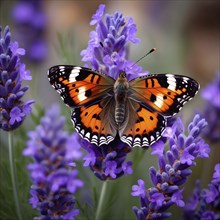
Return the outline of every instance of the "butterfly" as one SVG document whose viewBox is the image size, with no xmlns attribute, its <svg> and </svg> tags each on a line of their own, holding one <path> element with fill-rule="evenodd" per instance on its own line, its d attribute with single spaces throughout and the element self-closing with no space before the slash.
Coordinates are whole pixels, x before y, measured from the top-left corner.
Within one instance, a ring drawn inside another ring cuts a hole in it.
<svg viewBox="0 0 220 220">
<path fill-rule="evenodd" d="M 48 77 L 51 84 L 60 95 L 66 105 L 73 109 L 71 117 L 76 130 L 81 137 L 98 146 L 111 143 L 118 134 L 122 141 L 132 147 L 148 147 L 160 138 L 166 127 L 167 118 L 179 112 L 185 103 L 194 97 L 199 88 L 199 84 L 194 79 L 184 76 L 169 74 L 151 74 L 128 81 L 125 70 L 120 72 L 116 80 L 106 74 L 88 68 L 69 65 L 58 65 L 50 68 L 48 72 Z"/>
</svg>

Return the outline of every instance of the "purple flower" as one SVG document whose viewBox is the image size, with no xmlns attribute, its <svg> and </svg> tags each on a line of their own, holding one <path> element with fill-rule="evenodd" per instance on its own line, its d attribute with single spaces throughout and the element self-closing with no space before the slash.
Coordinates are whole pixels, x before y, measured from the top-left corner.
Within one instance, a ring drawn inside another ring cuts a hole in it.
<svg viewBox="0 0 220 220">
<path fill-rule="evenodd" d="M 132 162 L 130 161 L 126 162 L 123 162 L 122 165 L 122 169 L 125 175 L 128 174 L 132 174 L 133 172 L 133 171 L 131 167 L 132 166 Z"/>
<path fill-rule="evenodd" d="M 189 220 L 198 219 L 209 220 L 209 219 L 213 220 L 220 219 L 219 206 L 220 208 L 220 195 L 219 178 L 219 174 L 220 164 L 215 165 L 215 171 L 212 177 L 212 181 L 211 182 L 208 186 L 210 188 L 201 190 L 200 187 L 200 183 L 197 179 L 196 186 L 196 187 L 193 192 L 193 196 L 191 196 L 186 204 L 184 211 L 184 219 Z M 216 179 L 218 179 L 217 183 Z"/>
<path fill-rule="evenodd" d="M 183 200 L 181 199 L 183 198 L 182 193 L 183 189 L 181 190 L 179 190 L 172 195 L 171 200 L 173 202 L 177 204 L 177 206 L 181 207 L 185 206 L 185 204 Z"/>
<path fill-rule="evenodd" d="M 66 214 L 64 215 L 63 216 L 63 220 L 68 220 L 73 219 L 74 220 L 74 217 L 78 215 L 79 215 L 79 210 L 76 210 L 74 209 L 72 210 Z"/>
<path fill-rule="evenodd" d="M 25 55 L 25 49 L 21 48 L 19 48 L 18 42 L 11 42 L 11 43 L 10 47 L 13 54 L 17 55 L 21 55 L 21 56 Z"/>
<path fill-rule="evenodd" d="M 32 61 L 43 61 L 47 56 L 48 50 L 47 45 L 45 41 L 45 35 L 47 20 L 45 15 L 43 11 L 42 2 L 44 2 L 40 0 L 36 1 L 32 0 L 28 1 L 23 1 L 19 0 L 15 5 L 12 10 L 12 16 L 17 32 L 17 36 L 23 47 L 26 49 L 27 53 L 27 58 L 31 60 Z"/>
<path fill-rule="evenodd" d="M 76 132 L 72 134 L 67 141 L 66 146 L 66 159 L 70 161 L 75 160 L 81 159 L 82 155 L 82 153 L 80 145 L 78 141 L 78 135 Z"/>
<path fill-rule="evenodd" d="M 108 174 L 111 178 L 115 179 L 117 176 L 116 177 L 117 171 L 117 163 L 114 161 L 107 161 L 106 164 L 105 175 L 108 176 Z"/>
<path fill-rule="evenodd" d="M 21 64 L 19 68 L 21 69 L 19 71 L 23 74 L 19 75 L 21 76 L 21 80 L 32 80 L 32 75 L 31 77 L 30 72 L 31 71 L 27 70 L 26 71 L 25 64 Z"/>
<path fill-rule="evenodd" d="M 186 164 L 191 165 L 192 164 L 194 159 L 195 159 L 195 157 L 191 155 L 188 151 L 188 150 L 185 149 L 182 154 L 180 158 L 180 162 L 184 164 L 184 163 L 188 163 Z"/>
<path fill-rule="evenodd" d="M 213 184 L 209 184 L 209 189 L 204 190 L 206 203 L 210 203 L 214 201 L 218 195 L 219 193 L 215 185 Z"/>
<path fill-rule="evenodd" d="M 157 207 L 161 207 L 163 203 L 165 198 L 163 194 L 161 193 L 156 192 L 152 194 L 150 198 L 150 202 L 152 203 L 156 203 Z"/>
<path fill-rule="evenodd" d="M 27 146 L 22 153 L 26 156 L 32 157 L 33 163 L 29 164 L 28 167 L 33 184 L 30 191 L 31 197 L 29 201 L 33 208 L 35 208 L 40 212 L 40 217 L 36 217 L 33 219 L 74 219 L 74 216 L 79 215 L 79 210 L 74 209 L 75 203 L 73 196 L 79 188 L 83 188 L 83 182 L 77 178 L 78 172 L 74 166 L 69 166 L 70 160 L 80 159 L 82 154 L 76 141 L 75 135 L 68 136 L 66 132 L 63 131 L 65 121 L 64 118 L 59 116 L 59 108 L 56 106 L 52 106 L 51 109 L 47 110 L 46 115 L 42 118 L 40 123 L 35 130 L 28 133 L 29 139 L 27 142 Z"/>
<path fill-rule="evenodd" d="M 220 109 L 220 70 L 216 75 L 216 79 L 210 84 L 203 89 L 201 93 L 202 97 L 208 101 L 211 105 L 219 109 Z"/>
<path fill-rule="evenodd" d="M 139 179 L 138 181 L 138 185 L 133 185 L 132 188 L 133 192 L 130 194 L 133 196 L 141 196 L 143 199 L 146 195 L 146 193 L 145 182 L 143 180 Z"/>
<path fill-rule="evenodd" d="M 201 217 L 201 220 L 215 220 L 218 218 L 215 217 L 215 213 L 212 211 L 207 211 L 203 213 Z"/>
<path fill-rule="evenodd" d="M 104 14 L 106 7 L 105 5 L 101 4 L 96 12 L 92 17 L 93 20 L 90 22 L 90 25 L 94 25 L 102 19 L 102 17 Z"/>
<path fill-rule="evenodd" d="M 29 199 L 29 203 L 31 204 L 33 208 L 37 208 L 37 205 L 39 201 L 38 194 L 36 190 L 32 190 L 31 188 L 30 193 L 32 197 Z"/>
<path fill-rule="evenodd" d="M 204 131 L 205 134 L 207 138 L 208 138 L 212 141 L 219 141 L 220 139 L 220 120 L 217 120 L 215 119 L 219 117 L 220 105 L 220 72 L 217 72 L 215 80 L 202 90 L 202 97 L 207 101 L 203 114 L 207 121 L 209 125 Z"/>
<path fill-rule="evenodd" d="M 220 164 L 217 164 L 215 167 L 215 173 L 213 174 L 213 178 L 212 183 L 217 185 L 218 183 L 220 186 Z"/>
<path fill-rule="evenodd" d="M 200 197 L 201 191 L 200 181 L 198 179 L 196 182 L 196 185 L 193 191 L 193 195 L 189 197 L 188 201 L 185 206 L 185 210 L 188 210 L 189 212 L 194 211 L 197 207 L 200 201 Z M 185 212 L 184 215 L 186 214 Z"/>
<path fill-rule="evenodd" d="M 164 219 L 170 216 L 170 213 L 166 212 L 168 208 L 175 204 L 181 207 L 185 205 L 182 199 L 182 195 L 183 189 L 179 189 L 181 185 L 186 182 L 187 178 L 192 172 L 189 167 L 196 165 L 194 161 L 197 158 L 204 158 L 208 156 L 203 152 L 204 146 L 209 149 L 204 151 L 208 154 L 210 150 L 203 140 L 199 136 L 202 130 L 208 123 L 198 115 L 196 115 L 193 120 L 188 126 L 188 135 L 186 136 L 184 132 L 184 127 L 182 122 L 179 117 L 172 126 L 167 128 L 170 132 L 171 136 L 166 134 L 167 143 L 169 143 L 169 150 L 164 151 L 164 142 L 162 141 L 153 146 L 153 154 L 158 155 L 158 163 L 159 169 L 152 167 L 150 169 L 150 177 L 154 186 L 150 188 L 145 188 L 143 180 L 137 180 L 143 184 L 141 190 L 146 194 L 132 193 L 133 196 L 141 196 L 141 208 L 134 207 L 133 209 L 138 220 L 143 219 Z M 131 190 L 139 192 L 137 185 L 134 185 Z"/>
<path fill-rule="evenodd" d="M 90 39 L 88 43 L 88 47 L 81 52 L 82 61 L 89 63 L 92 68 L 101 71 L 110 76 L 116 79 L 118 75 L 122 70 L 126 72 L 129 80 L 142 75 L 146 75 L 148 72 L 143 72 L 141 67 L 137 66 L 134 62 L 127 59 L 128 55 L 127 50 L 127 42 L 138 43 L 140 39 L 134 38 L 137 30 L 132 18 L 125 18 L 120 12 L 116 12 L 112 15 L 107 14 L 104 18 L 105 5 L 100 5 L 98 10 L 92 17 L 91 25 L 96 24 L 96 31 L 92 31 L 90 34 Z"/>
<path fill-rule="evenodd" d="M 17 42 L 11 42 L 11 35 L 8 25 L 3 32 L 0 25 L 0 128 L 6 131 L 9 131 L 18 128 L 22 123 L 26 117 L 26 116 L 30 114 L 31 110 L 30 105 L 34 103 L 33 99 L 24 103 L 22 99 L 25 93 L 29 88 L 26 86 L 22 88 L 22 80 L 31 80 L 30 71 L 25 69 L 25 65 L 20 60 L 20 56 L 25 54 L 24 49 L 20 48 Z"/>
<path fill-rule="evenodd" d="M 83 161 L 84 159 L 84 166 L 86 167 L 87 166 L 91 166 L 89 165 L 93 166 L 94 166 L 94 165 L 96 161 L 96 157 L 94 151 L 93 151 L 89 149 L 88 148 L 88 153 L 85 157 L 84 155 Z"/>
<path fill-rule="evenodd" d="M 84 162 L 84 166 L 89 166 L 92 171 L 93 171 L 94 175 L 100 179 L 101 180 L 114 179 L 118 178 L 123 175 L 132 174 L 132 162 L 130 161 L 126 162 L 125 160 L 127 155 L 132 149 L 118 139 L 117 138 L 112 142 L 108 145 L 103 145 L 102 147 L 98 147 L 94 144 L 92 144 L 78 136 L 81 142 L 81 146 L 89 153 L 83 157 Z"/>
<path fill-rule="evenodd" d="M 10 114 L 10 118 L 9 122 L 12 126 L 15 122 L 20 122 L 25 115 L 18 107 L 15 107 L 11 110 Z"/>
<path fill-rule="evenodd" d="M 164 151 L 164 143 L 160 140 L 156 142 L 152 145 L 151 146 L 152 150 L 153 149 L 151 153 L 152 155 L 156 155 L 155 154 L 159 156 L 162 155 L 163 155 Z"/>
</svg>

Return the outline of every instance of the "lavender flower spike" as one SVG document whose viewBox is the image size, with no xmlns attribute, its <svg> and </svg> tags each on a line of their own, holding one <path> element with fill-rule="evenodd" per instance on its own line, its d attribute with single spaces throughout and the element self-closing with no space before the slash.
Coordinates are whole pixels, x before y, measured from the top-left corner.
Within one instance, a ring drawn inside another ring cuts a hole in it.
<svg viewBox="0 0 220 220">
<path fill-rule="evenodd" d="M 210 189 L 205 189 L 201 190 L 200 183 L 199 179 L 198 181 L 197 179 L 195 190 L 194 188 L 193 194 L 189 199 L 187 203 L 186 204 L 184 212 L 184 219 L 189 220 L 199 219 L 206 220 L 211 219 L 215 220 L 220 219 L 220 163 L 215 165 L 215 171 L 213 175 L 211 183 L 208 185 Z"/>
<path fill-rule="evenodd" d="M 113 180 L 118 178 L 121 176 L 131 174 L 133 173 L 131 166 L 132 166 L 132 162 L 130 161 L 126 162 L 125 160 L 127 155 L 132 149 L 118 139 L 115 140 L 108 145 L 103 145 L 102 147 L 98 147 L 95 145 L 90 143 L 85 140 L 78 137 L 81 141 L 81 143 L 82 147 L 89 153 L 83 158 L 84 162 L 85 160 L 84 165 L 86 168 L 88 165 L 93 172 L 95 176 L 101 180 Z"/>
<path fill-rule="evenodd" d="M 48 46 L 45 39 L 45 35 L 47 23 L 47 18 L 44 12 L 43 7 L 43 1 L 41 0 L 36 1 L 32 0 L 27 1 L 19 0 L 12 9 L 11 14 L 16 30 L 16 34 L 18 39 L 21 44 L 27 51 L 26 57 L 31 61 L 35 62 L 39 62 L 43 61 L 47 58 L 48 52 Z"/>
<path fill-rule="evenodd" d="M 3 32 L 0 25 L 0 128 L 6 131 L 9 131 L 15 129 L 21 125 L 27 115 L 29 115 L 31 111 L 30 105 L 35 102 L 32 100 L 24 102 L 22 99 L 25 93 L 28 89 L 27 85 L 23 89 L 21 85 L 23 80 L 31 80 L 30 71 L 25 69 L 25 65 L 20 60 L 20 56 L 25 55 L 25 50 L 19 47 L 17 42 L 11 42 L 11 35 L 8 25 Z"/>
<path fill-rule="evenodd" d="M 79 210 L 74 209 L 75 203 L 73 196 L 77 190 L 83 186 L 83 182 L 77 178 L 78 172 L 73 163 L 69 164 L 73 160 L 80 159 L 82 154 L 81 150 L 75 145 L 73 140 L 75 135 L 69 136 L 63 130 L 64 122 L 65 122 L 64 118 L 59 115 L 59 108 L 56 106 L 52 106 L 46 113 L 46 115 L 42 118 L 40 123 L 35 130 L 28 133 L 29 139 L 27 143 L 27 147 L 24 149 L 23 154 L 33 158 L 33 163 L 29 164 L 28 167 L 33 184 L 30 191 L 31 197 L 29 201 L 33 208 L 36 208 L 39 212 L 41 216 L 33 218 L 36 220 L 47 219 L 63 219 L 68 220 L 79 214 Z"/>
<path fill-rule="evenodd" d="M 207 121 L 209 125 L 205 130 L 204 132 L 207 138 L 208 138 L 212 141 L 219 141 L 220 139 L 220 120 L 215 120 L 219 117 L 220 107 L 220 71 L 218 71 L 216 75 L 216 79 L 206 87 L 203 89 L 201 94 L 204 99 L 207 100 L 207 101 L 204 112 L 203 114 Z"/>
<path fill-rule="evenodd" d="M 184 128 L 181 120 L 179 118 L 171 127 L 165 128 L 173 135 L 168 136 L 166 130 L 164 134 L 168 141 L 170 149 L 165 152 L 164 149 L 164 141 L 156 142 L 157 146 L 154 146 L 154 154 L 157 154 L 158 158 L 158 164 L 159 168 L 151 167 L 150 170 L 150 177 L 154 186 L 150 188 L 145 188 L 144 180 L 138 180 L 139 185 L 134 185 L 132 188 L 133 192 L 132 193 L 133 196 L 140 196 L 141 208 L 134 207 L 133 209 L 138 220 L 145 219 L 161 220 L 169 217 L 172 213 L 167 212 L 168 208 L 175 204 L 182 208 L 185 204 L 182 198 L 182 191 L 184 190 L 179 187 L 187 181 L 187 177 L 192 173 L 190 167 L 195 165 L 195 158 L 207 158 L 210 151 L 209 147 L 200 136 L 201 132 L 208 123 L 198 115 L 196 115 L 188 127 L 188 135 L 184 135 Z"/>
<path fill-rule="evenodd" d="M 92 17 L 91 25 L 96 25 L 96 30 L 90 33 L 90 39 L 88 43 L 88 47 L 81 52 L 82 61 L 89 63 L 92 68 L 102 72 L 116 79 L 118 75 L 122 70 L 127 72 L 126 73 L 129 81 L 130 80 L 141 75 L 145 75 L 149 72 L 143 72 L 141 67 L 136 65 L 133 61 L 128 60 L 128 47 L 127 42 L 138 43 L 140 40 L 137 38 L 135 36 L 137 30 L 132 18 L 125 18 L 120 12 L 116 12 L 112 15 L 106 14 L 104 18 L 105 9 L 106 9 L 105 5 L 100 5 L 98 10 Z"/>
</svg>

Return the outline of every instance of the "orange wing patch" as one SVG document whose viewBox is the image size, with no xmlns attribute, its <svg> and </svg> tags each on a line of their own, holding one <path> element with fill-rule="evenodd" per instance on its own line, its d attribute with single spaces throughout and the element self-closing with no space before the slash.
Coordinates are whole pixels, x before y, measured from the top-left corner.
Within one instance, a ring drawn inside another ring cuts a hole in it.
<svg viewBox="0 0 220 220">
<path fill-rule="evenodd" d="M 146 108 L 143 105 L 139 104 L 133 100 L 129 100 L 128 109 L 129 109 L 128 118 L 126 124 L 127 125 L 122 126 L 121 130 L 119 130 L 119 133 L 122 141 L 128 144 L 129 146 L 134 147 L 136 146 L 141 147 L 147 147 L 149 146 L 156 141 L 160 137 L 166 126 L 166 121 L 164 117 L 157 112 Z"/>
<path fill-rule="evenodd" d="M 171 116 L 179 112 L 183 105 L 193 97 L 197 92 L 199 87 L 198 83 L 194 80 L 188 77 L 169 74 L 153 74 L 155 75 L 150 75 L 138 78 L 130 81 L 130 87 L 133 94 L 130 96 L 133 98 L 141 101 L 144 105 L 149 106 L 159 112 L 166 116 Z"/>
<path fill-rule="evenodd" d="M 76 131 L 85 139 L 99 146 L 110 143 L 112 141 L 113 141 L 117 133 L 117 128 L 115 122 L 112 120 L 114 111 L 111 111 L 111 109 L 114 110 L 114 99 L 108 97 L 99 102 L 100 103 L 89 105 L 91 106 L 77 108 L 73 111 L 72 115 L 72 119 L 75 126 Z"/>
</svg>

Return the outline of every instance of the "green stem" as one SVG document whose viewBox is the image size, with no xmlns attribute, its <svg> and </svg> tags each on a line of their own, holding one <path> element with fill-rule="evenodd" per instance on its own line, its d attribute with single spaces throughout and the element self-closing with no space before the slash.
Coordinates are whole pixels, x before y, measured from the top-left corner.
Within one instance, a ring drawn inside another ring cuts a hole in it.
<svg viewBox="0 0 220 220">
<path fill-rule="evenodd" d="M 103 207 L 104 201 L 104 197 L 106 192 L 107 186 L 107 181 L 103 181 L 105 182 L 103 183 L 100 196 L 97 209 L 96 211 L 96 215 L 95 220 L 100 220 L 101 218 L 101 212 Z"/>
<path fill-rule="evenodd" d="M 19 220 L 23 220 L 22 219 L 20 204 L 18 194 L 18 188 L 16 178 L 16 172 L 15 165 L 14 161 L 15 161 L 13 149 L 12 142 L 12 133 L 10 132 L 8 132 L 8 137 L 9 153 L 9 157 L 10 169 L 12 184 L 13 193 L 14 199 L 16 210 L 17 216 Z"/>
</svg>

